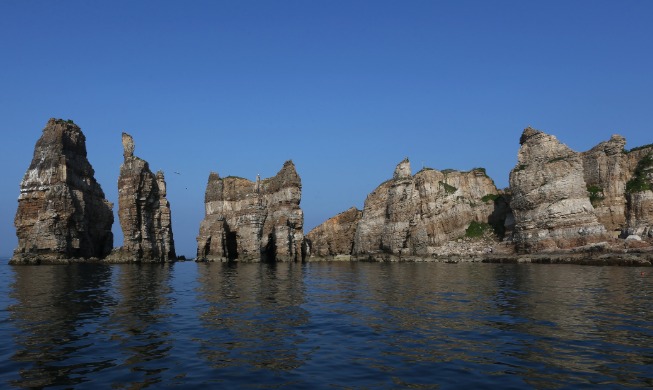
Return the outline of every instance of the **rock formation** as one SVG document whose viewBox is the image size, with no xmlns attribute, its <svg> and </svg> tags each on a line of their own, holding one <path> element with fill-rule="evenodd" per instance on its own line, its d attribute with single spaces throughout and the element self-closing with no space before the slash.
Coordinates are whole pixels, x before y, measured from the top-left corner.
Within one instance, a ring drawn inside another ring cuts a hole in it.
<svg viewBox="0 0 653 390">
<path fill-rule="evenodd" d="M 308 249 L 307 255 L 322 257 L 333 257 L 341 255 L 351 255 L 353 248 L 354 238 L 357 226 L 362 216 L 362 212 L 356 208 L 352 207 L 311 230 L 306 237 L 306 242 Z"/>
<path fill-rule="evenodd" d="M 619 135 L 613 135 L 609 141 L 602 142 L 590 150 L 580 154 L 583 160 L 584 176 L 591 202 L 594 207 L 599 222 L 605 226 L 607 230 L 613 232 L 613 236 L 617 236 L 621 233 L 630 231 L 632 235 L 644 233 L 645 226 L 650 225 L 653 220 L 646 210 L 649 200 L 647 175 L 645 171 L 646 159 L 653 150 L 653 146 L 648 145 L 627 151 L 623 148 L 627 141 Z M 627 188 L 630 181 L 634 184 Z"/>
<path fill-rule="evenodd" d="M 481 167 L 467 172 L 451 170 L 441 171 L 425 168 L 413 176 L 409 160 L 405 159 L 397 165 L 392 178 L 379 186 L 367 197 L 362 214 L 353 207 L 312 230 L 307 237 L 311 256 L 323 257 L 352 254 L 358 257 L 382 255 L 407 256 L 424 256 L 436 254 L 437 248 L 445 243 L 466 235 L 470 226 L 477 226 L 483 230 L 492 226 L 502 232 L 510 211 L 498 190 Z"/>
<path fill-rule="evenodd" d="M 599 223 L 603 224 L 608 231 L 620 231 L 624 228 L 626 221 L 626 201 L 624 196 L 626 183 L 632 174 L 629 164 L 628 156 L 624 153 L 625 139 L 618 135 L 613 135 L 609 141 L 602 142 L 590 150 L 580 154 L 583 162 L 583 174 L 589 196 Z"/>
<path fill-rule="evenodd" d="M 638 160 L 630 180 L 626 183 L 627 217 L 627 225 L 623 232 L 623 236 L 627 237 L 632 235 L 642 237 L 653 238 L 653 153 L 651 147 L 628 153 L 630 157 Z"/>
<path fill-rule="evenodd" d="M 69 120 L 50 119 L 36 144 L 32 161 L 20 185 L 20 195 L 18 199 L 18 209 L 14 221 L 18 238 L 18 246 L 11 261 L 13 263 L 46 261 L 74 258 L 102 258 L 110 252 L 113 244 L 111 228 L 113 221 L 112 204 L 105 199 L 104 193 L 94 177 L 94 171 L 88 160 L 84 135 L 79 127 Z"/>
<path fill-rule="evenodd" d="M 205 196 L 205 217 L 200 226 L 197 259 L 224 261 L 302 261 L 303 225 L 303 212 L 299 206 L 301 198 L 301 180 L 292 161 L 287 161 L 275 177 L 253 182 L 244 178 L 232 177 L 221 178 L 217 173 L 210 173 Z"/>
<path fill-rule="evenodd" d="M 485 174 L 485 170 L 480 168 L 465 172 L 451 170 L 441 171 L 430 169 L 423 169 L 412 177 L 409 162 L 407 158 L 397 166 L 392 179 L 380 185 L 366 199 L 362 217 L 356 231 L 353 249 L 353 254 L 360 255 L 383 253 L 398 255 L 429 255 L 435 252 L 434 248 L 448 241 L 464 236 L 471 223 L 477 223 L 487 227 L 488 222 L 502 224 L 507 216 L 496 216 L 499 220 L 491 220 L 495 209 L 494 202 L 499 194 L 492 180 Z"/>
<path fill-rule="evenodd" d="M 163 172 L 159 171 L 156 175 L 152 173 L 147 162 L 133 155 L 135 147 L 132 136 L 123 132 L 122 137 L 124 162 L 121 166 L 118 182 L 119 204 L 118 214 L 124 238 L 123 247 L 113 252 L 109 260 L 136 261 L 168 261 L 176 259 L 171 220 L 170 206 L 166 196 L 166 185 Z"/>
<path fill-rule="evenodd" d="M 583 160 L 580 154 L 573 151 L 552 136 L 528 127 L 521 135 L 517 166 L 510 172 L 510 186 L 512 193 L 511 206 L 515 219 L 514 241 L 519 251 L 533 252 L 572 248 L 606 240 L 605 227 L 598 222 L 597 216 L 589 198 L 587 185 L 584 178 Z"/>
</svg>

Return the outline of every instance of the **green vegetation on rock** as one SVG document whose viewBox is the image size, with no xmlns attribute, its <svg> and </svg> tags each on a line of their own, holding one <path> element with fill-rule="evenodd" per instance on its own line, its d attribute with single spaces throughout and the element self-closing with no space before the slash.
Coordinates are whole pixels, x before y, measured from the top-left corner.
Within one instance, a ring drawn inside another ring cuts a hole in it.
<svg viewBox="0 0 653 390">
<path fill-rule="evenodd" d="M 595 206 L 601 201 L 604 199 L 603 190 L 601 187 L 594 185 L 587 185 L 587 189 L 589 198 L 592 205 Z"/>
<path fill-rule="evenodd" d="M 478 221 L 472 221 L 466 230 L 465 235 L 466 237 L 473 238 L 481 237 L 487 232 L 493 231 L 492 226 L 486 223 L 476 222 Z"/>
<path fill-rule="evenodd" d="M 650 153 L 645 156 L 639 161 L 635 170 L 633 178 L 627 182 L 626 187 L 626 192 L 631 193 L 644 191 L 652 189 L 651 184 L 647 178 L 648 174 L 653 168 L 653 157 Z"/>
<path fill-rule="evenodd" d="M 648 148 L 653 148 L 653 144 L 648 144 L 636 147 L 635 147 L 629 150 L 624 150 L 624 154 L 625 152 L 626 154 L 631 152 L 640 150 Z"/>
<path fill-rule="evenodd" d="M 495 201 L 501 196 L 497 194 L 487 194 L 481 198 L 482 201 L 486 203 L 490 201 L 494 202 Z"/>
<path fill-rule="evenodd" d="M 561 157 L 557 157 L 549 160 L 548 163 L 551 163 L 564 160 L 567 158 L 563 156 Z"/>
<path fill-rule="evenodd" d="M 455 193 L 457 190 L 457 188 L 442 181 L 437 182 L 443 187 L 446 193 L 451 194 Z"/>
</svg>

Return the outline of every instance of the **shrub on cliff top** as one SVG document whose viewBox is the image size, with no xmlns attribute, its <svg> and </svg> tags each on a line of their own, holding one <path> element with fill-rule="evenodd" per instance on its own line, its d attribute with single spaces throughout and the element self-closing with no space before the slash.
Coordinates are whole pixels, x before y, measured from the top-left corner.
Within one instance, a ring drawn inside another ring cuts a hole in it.
<svg viewBox="0 0 653 390">
<path fill-rule="evenodd" d="M 626 154 L 631 152 L 640 150 L 648 148 L 653 148 L 653 144 L 645 144 L 647 145 L 643 145 L 636 147 L 632 148 L 629 150 L 624 150 L 624 154 L 625 152 Z"/>
</svg>

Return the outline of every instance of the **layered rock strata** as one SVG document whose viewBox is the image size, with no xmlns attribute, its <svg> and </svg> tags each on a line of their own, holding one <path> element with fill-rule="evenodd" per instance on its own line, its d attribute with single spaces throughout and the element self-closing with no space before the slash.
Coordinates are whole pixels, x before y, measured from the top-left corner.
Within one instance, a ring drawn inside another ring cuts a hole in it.
<svg viewBox="0 0 653 390">
<path fill-rule="evenodd" d="M 308 235 L 308 244 L 311 256 L 320 257 L 338 256 L 351 254 L 361 259 L 367 256 L 388 255 L 401 257 L 410 256 L 425 256 L 437 254 L 437 248 L 447 242 L 465 236 L 470 226 L 475 225 L 485 228 L 491 224 L 500 231 L 505 231 L 504 224 L 510 212 L 509 208 L 492 181 L 481 167 L 465 172 L 451 170 L 441 171 L 425 168 L 413 176 L 409 160 L 406 159 L 398 164 L 391 179 L 383 183 L 367 196 L 362 213 L 354 208 L 340 214 L 312 230 Z"/>
<path fill-rule="evenodd" d="M 481 168 L 465 172 L 451 170 L 443 171 L 424 169 L 413 176 L 411 175 L 410 162 L 406 159 L 397 166 L 392 179 L 380 185 L 366 199 L 362 217 L 357 227 L 352 254 L 357 255 L 384 253 L 396 255 L 429 255 L 435 253 L 435 248 L 448 241 L 464 236 L 471 223 L 486 224 L 490 222 L 504 223 L 490 220 L 495 210 L 494 200 L 500 196 L 493 182 Z"/>
<path fill-rule="evenodd" d="M 610 140 L 600 143 L 589 151 L 580 154 L 583 165 L 583 176 L 590 199 L 599 223 L 603 224 L 607 230 L 620 232 L 625 226 L 626 220 L 626 211 L 625 186 L 632 173 L 628 156 L 624 153 L 625 139 L 618 135 L 613 135 Z"/>
<path fill-rule="evenodd" d="M 124 162 L 121 166 L 118 182 L 119 206 L 118 214 L 124 238 L 124 246 L 113 252 L 109 260 L 140 261 L 170 261 L 176 259 L 175 249 L 172 229 L 170 204 L 166 197 L 166 184 L 163 172 L 159 171 L 155 174 L 151 171 L 147 162 L 134 155 L 135 145 L 132 137 L 128 133 L 123 133 L 122 138 Z"/>
<path fill-rule="evenodd" d="M 344 256 L 351 255 L 353 248 L 354 238 L 358 224 L 362 216 L 362 211 L 353 207 L 331 218 L 310 231 L 306 237 L 307 256 L 330 257 Z"/>
<path fill-rule="evenodd" d="M 198 245 L 197 258 L 214 261 L 301 261 L 303 257 L 302 251 L 303 239 L 303 213 L 299 205 L 301 200 L 301 180 L 292 161 L 287 161 L 276 176 L 262 180 L 258 177 L 255 183 L 244 178 L 232 177 L 221 178 L 217 173 L 210 173 L 205 196 L 205 217 L 201 224 L 197 239 Z"/>
<path fill-rule="evenodd" d="M 622 236 L 626 237 L 633 236 L 648 238 L 653 238 L 653 153 L 647 147 L 647 153 L 639 159 L 630 180 L 626 183 L 627 221 L 626 227 L 623 231 Z M 628 153 L 633 155 L 635 153 Z"/>
<path fill-rule="evenodd" d="M 40 138 L 36 144 L 32 161 L 20 185 L 20 195 L 18 199 L 18 207 L 14 222 L 19 243 L 10 262 L 15 263 L 48 261 L 60 259 L 79 258 L 104 258 L 111 250 L 114 241 L 111 229 L 113 221 L 112 204 L 106 200 L 101 187 L 94 178 L 94 171 L 88 160 L 84 135 L 79 127 L 69 120 L 49 119 Z"/>
<path fill-rule="evenodd" d="M 526 252 L 548 251 L 576 247 L 606 240 L 605 228 L 599 221 L 589 198 L 582 157 L 552 136 L 528 127 L 521 135 L 517 166 L 510 172 L 510 185 L 512 196 L 510 203 L 515 219 L 514 241 L 519 251 Z M 606 216 L 611 212 L 607 209 Z"/>
</svg>

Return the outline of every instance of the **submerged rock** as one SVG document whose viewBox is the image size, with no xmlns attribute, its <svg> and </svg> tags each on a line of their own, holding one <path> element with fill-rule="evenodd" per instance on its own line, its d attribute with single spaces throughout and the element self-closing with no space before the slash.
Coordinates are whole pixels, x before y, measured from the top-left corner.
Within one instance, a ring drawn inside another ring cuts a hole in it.
<svg viewBox="0 0 653 390">
<path fill-rule="evenodd" d="M 118 182 L 119 206 L 118 214 L 124 238 L 123 247 L 119 248 L 112 253 L 109 260 L 114 261 L 168 261 L 176 259 L 175 249 L 172 229 L 170 205 L 166 197 L 166 185 L 163 172 L 159 171 L 156 175 L 152 173 L 147 162 L 133 155 L 135 148 L 133 139 L 128 133 L 123 133 L 122 137 L 124 161 L 120 169 L 120 174 Z"/>
<path fill-rule="evenodd" d="M 79 127 L 72 122 L 53 118 L 48 121 L 41 137 L 36 144 L 32 161 L 20 185 L 20 195 L 18 199 L 18 207 L 14 222 L 18 239 L 18 246 L 11 261 L 13 263 L 47 261 L 75 258 L 102 258 L 109 254 L 113 245 L 113 236 L 111 230 L 113 221 L 112 204 L 105 199 L 104 193 L 94 177 L 94 171 L 88 160 L 84 135 Z"/>
<path fill-rule="evenodd" d="M 205 196 L 205 217 L 199 227 L 197 259 L 224 261 L 302 261 L 303 225 L 303 212 L 299 206 L 301 198 L 301 180 L 292 161 L 287 161 L 275 177 L 253 182 L 244 178 L 234 177 L 221 178 L 217 173 L 210 173 Z"/>
</svg>

